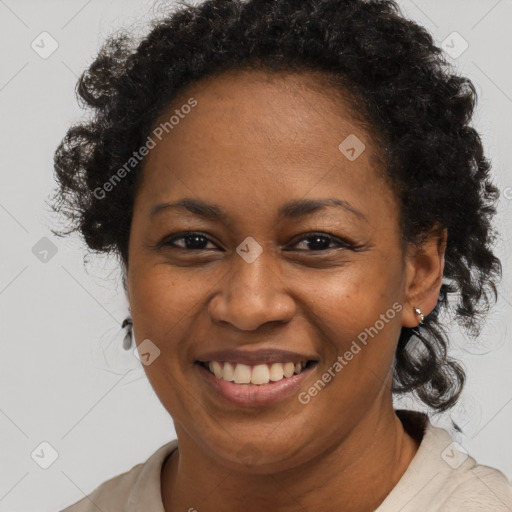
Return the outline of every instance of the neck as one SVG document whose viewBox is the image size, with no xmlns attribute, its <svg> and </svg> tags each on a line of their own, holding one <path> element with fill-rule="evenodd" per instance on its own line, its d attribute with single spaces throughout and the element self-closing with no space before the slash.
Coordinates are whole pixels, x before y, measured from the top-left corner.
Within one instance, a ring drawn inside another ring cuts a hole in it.
<svg viewBox="0 0 512 512">
<path fill-rule="evenodd" d="M 325 451 L 307 463 L 284 471 L 254 475 L 243 471 L 236 472 L 225 467 L 217 461 L 205 457 L 185 432 L 178 432 L 179 448 L 166 461 L 161 475 L 163 505 L 166 511 L 197 509 L 203 512 L 243 509 L 249 512 L 265 509 L 292 512 L 302 507 L 307 510 L 321 510 L 328 503 L 331 509 L 339 509 L 345 512 L 371 512 L 377 508 L 401 478 L 417 451 L 419 443 L 407 433 L 392 407 L 388 406 L 366 414 L 352 431 L 341 441 L 333 446 L 328 446 Z"/>
</svg>

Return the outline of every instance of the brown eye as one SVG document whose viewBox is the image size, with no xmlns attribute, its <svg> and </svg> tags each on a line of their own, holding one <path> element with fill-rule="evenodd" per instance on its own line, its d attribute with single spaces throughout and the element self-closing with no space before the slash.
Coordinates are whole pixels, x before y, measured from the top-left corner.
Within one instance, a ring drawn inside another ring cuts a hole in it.
<svg viewBox="0 0 512 512">
<path fill-rule="evenodd" d="M 347 243 L 340 241 L 336 238 L 326 234 L 319 233 L 315 233 L 302 238 L 298 241 L 295 245 L 304 241 L 307 241 L 307 246 L 309 250 L 316 251 L 323 251 L 334 248 L 329 246 L 333 243 L 337 245 L 337 248 L 342 247 L 348 248 L 349 246 Z"/>
<path fill-rule="evenodd" d="M 364 245 L 359 245 L 347 239 L 340 238 L 330 234 L 321 232 L 308 233 L 302 236 L 292 247 L 294 247 L 302 242 L 306 242 L 306 247 L 310 250 L 299 250 L 302 252 L 309 252 L 318 251 L 325 252 L 331 249 L 348 249 L 353 251 L 357 251 L 364 248 Z M 332 243 L 335 245 L 331 247 Z"/>
<path fill-rule="evenodd" d="M 179 236 L 174 236 L 171 238 L 167 237 L 159 243 L 159 247 L 168 247 L 177 249 L 188 250 L 198 250 L 208 250 L 205 246 L 209 242 L 213 244 L 210 239 L 201 233 L 190 232 L 183 234 L 183 233 Z M 176 241 L 183 241 L 183 246 L 176 244 Z"/>
</svg>

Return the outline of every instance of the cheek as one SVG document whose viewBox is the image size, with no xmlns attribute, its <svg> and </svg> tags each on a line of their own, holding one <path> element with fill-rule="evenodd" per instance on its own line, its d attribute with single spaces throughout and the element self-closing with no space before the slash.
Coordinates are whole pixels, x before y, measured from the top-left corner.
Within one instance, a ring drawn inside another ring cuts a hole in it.
<svg viewBox="0 0 512 512">
<path fill-rule="evenodd" d="M 401 328 L 401 273 L 399 265 L 378 257 L 371 257 L 363 264 L 354 265 L 318 279 L 301 279 L 301 301 L 310 306 L 304 310 L 308 321 L 314 329 L 313 338 L 318 340 L 318 347 L 326 357 L 325 370 L 337 375 L 331 392 L 343 403 L 363 398 L 362 393 L 371 397 L 387 378 L 393 362 L 397 342 Z M 360 390 L 354 394 L 354 389 Z"/>
<path fill-rule="evenodd" d="M 348 266 L 339 268 L 329 273 L 297 272 L 286 277 L 294 286 L 290 288 L 295 290 L 298 307 L 304 306 L 304 315 L 311 314 L 310 320 L 320 327 L 320 322 L 332 326 L 334 338 L 344 340 L 361 332 L 364 328 L 372 326 L 380 317 L 388 312 L 387 317 L 394 323 L 400 323 L 397 312 L 398 307 L 392 308 L 393 304 L 402 299 L 402 272 L 399 264 L 394 264 L 376 255 L 353 262 Z"/>
<path fill-rule="evenodd" d="M 146 268 L 134 264 L 129 271 L 128 277 L 130 290 L 130 306 L 133 323 L 133 331 L 138 344 L 147 339 L 155 343 L 159 350 L 162 351 L 161 334 L 166 328 L 170 328 L 171 324 L 169 321 L 175 315 L 164 315 L 164 308 L 172 307 L 172 303 L 169 302 L 169 297 L 164 293 L 166 289 L 162 280 L 156 279 L 156 274 L 150 267 Z M 146 373 L 155 364 L 145 367 Z M 168 322 L 166 325 L 166 318 Z"/>
<path fill-rule="evenodd" d="M 144 337 L 161 339 L 162 334 L 175 326 L 179 329 L 180 321 L 196 307 L 204 293 L 204 287 L 208 285 L 208 279 L 199 280 L 190 278 L 181 270 L 177 270 L 165 265 L 157 264 L 158 265 L 134 266 L 129 274 L 130 288 L 130 305 L 135 328 L 139 330 Z"/>
<path fill-rule="evenodd" d="M 331 383 L 317 406 L 328 411 L 333 410 L 325 414 L 341 414 L 350 409 L 354 415 L 363 414 L 389 382 L 397 343 L 401 328 L 400 315 L 402 305 L 382 288 L 377 287 L 375 281 L 366 287 L 356 285 L 366 280 L 362 279 L 353 281 L 347 280 L 337 283 L 331 283 L 331 293 L 323 296 L 315 312 L 323 323 L 316 325 L 316 337 L 322 334 L 318 345 L 326 356 L 319 377 Z M 316 392 L 310 389 L 305 393 Z"/>
<path fill-rule="evenodd" d="M 143 366 L 148 379 L 156 394 L 168 410 L 179 416 L 179 411 L 190 407 L 190 396 L 184 383 L 185 377 L 183 373 L 186 366 L 186 351 L 180 349 L 180 340 L 189 337 L 185 331 L 187 327 L 186 316 L 197 302 L 197 297 L 191 292 L 190 280 L 178 279 L 176 271 L 172 272 L 170 267 L 165 265 L 143 264 L 138 262 L 131 267 L 128 276 L 130 291 L 130 305 L 133 321 L 134 334 L 138 343 L 148 339 L 158 347 L 159 355 L 149 364 Z"/>
</svg>

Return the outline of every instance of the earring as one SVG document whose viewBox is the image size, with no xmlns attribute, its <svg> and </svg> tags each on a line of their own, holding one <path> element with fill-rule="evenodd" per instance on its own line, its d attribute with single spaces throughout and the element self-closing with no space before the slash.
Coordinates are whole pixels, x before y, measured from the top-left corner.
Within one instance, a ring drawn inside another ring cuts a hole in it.
<svg viewBox="0 0 512 512">
<path fill-rule="evenodd" d="M 123 340 L 123 349 L 128 350 L 131 348 L 132 344 L 132 321 L 130 317 L 128 317 L 123 321 L 122 325 L 122 329 L 126 329 L 127 331 L 125 336 Z"/>
<path fill-rule="evenodd" d="M 420 325 L 422 324 L 424 320 L 424 316 L 421 311 L 418 307 L 415 307 L 413 308 L 416 314 L 420 316 Z"/>
</svg>

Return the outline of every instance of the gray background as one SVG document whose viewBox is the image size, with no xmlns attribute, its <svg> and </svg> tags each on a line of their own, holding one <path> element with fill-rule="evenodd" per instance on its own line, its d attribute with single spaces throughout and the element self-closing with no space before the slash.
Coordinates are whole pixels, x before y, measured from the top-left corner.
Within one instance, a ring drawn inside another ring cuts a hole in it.
<svg viewBox="0 0 512 512">
<path fill-rule="evenodd" d="M 1 65 L 0 70 L 0 176 L 0 317 L 2 353 L 0 359 L 0 511 L 56 511 L 81 498 L 105 480 L 131 468 L 175 436 L 172 421 L 155 396 L 136 358 L 118 349 L 123 338 L 119 327 L 128 309 L 113 258 L 94 258 L 84 267 L 84 251 L 77 237 L 57 240 L 49 231 L 55 220 L 44 203 L 54 187 L 52 162 L 54 150 L 70 125 L 80 119 L 81 113 L 73 93 L 78 74 L 92 61 L 104 38 L 121 26 L 132 25 L 134 33 L 143 33 L 145 20 L 162 13 L 164 2 L 124 0 L 34 1 L 0 0 Z M 459 71 L 473 79 L 480 96 L 475 125 L 482 136 L 496 175 L 495 182 L 502 191 L 498 222 L 503 234 L 497 250 L 504 266 L 500 301 L 487 322 L 479 344 L 462 349 L 463 336 L 454 329 L 452 354 L 463 361 L 469 378 L 460 406 L 433 421 L 447 427 L 450 416 L 464 427 L 465 433 L 454 438 L 481 463 L 495 466 L 512 479 L 512 376 L 511 367 L 512 298 L 511 283 L 512 173 L 510 143 L 512 104 L 511 38 L 512 0 L 451 0 L 447 1 L 407 0 L 399 2 L 405 14 L 424 25 L 440 44 L 444 40 L 458 54 L 467 40 L 469 48 L 451 60 Z M 39 52 L 51 49 L 52 40 L 40 34 L 46 30 L 58 44 L 57 50 L 45 59 L 30 46 L 39 44 Z M 42 442 L 48 442 L 59 456 L 46 470 L 39 466 L 50 461 L 51 449 Z M 399 406 L 417 407 L 405 399 Z"/>
</svg>

